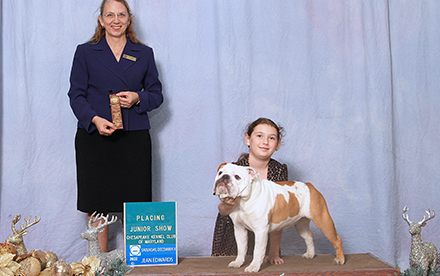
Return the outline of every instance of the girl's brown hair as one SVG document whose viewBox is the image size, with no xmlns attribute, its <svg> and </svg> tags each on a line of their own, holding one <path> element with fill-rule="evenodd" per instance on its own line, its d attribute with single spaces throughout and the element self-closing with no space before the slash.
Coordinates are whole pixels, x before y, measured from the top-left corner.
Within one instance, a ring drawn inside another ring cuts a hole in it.
<svg viewBox="0 0 440 276">
<path fill-rule="evenodd" d="M 283 127 L 280 126 L 275 123 L 270 119 L 266 118 L 260 118 L 248 125 L 246 133 L 247 133 L 249 137 L 250 137 L 254 130 L 256 126 L 260 125 L 261 124 L 266 124 L 275 128 L 277 132 L 277 140 L 279 141 L 284 135 L 284 131 Z"/>
</svg>

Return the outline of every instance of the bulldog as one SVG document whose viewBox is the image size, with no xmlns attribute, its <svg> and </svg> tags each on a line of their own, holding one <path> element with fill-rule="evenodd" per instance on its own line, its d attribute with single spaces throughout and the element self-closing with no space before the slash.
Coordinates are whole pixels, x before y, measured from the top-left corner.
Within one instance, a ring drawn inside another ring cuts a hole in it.
<svg viewBox="0 0 440 276">
<path fill-rule="evenodd" d="M 329 213 L 325 199 L 319 191 L 310 183 L 295 182 L 291 181 L 276 182 L 260 179 L 255 169 L 236 165 L 229 163 L 223 163 L 218 170 L 214 185 L 214 194 L 224 201 L 227 197 L 235 198 L 241 196 L 241 201 L 229 215 L 234 223 L 234 231 L 237 244 L 237 256 L 235 260 L 229 263 L 229 267 L 237 268 L 243 265 L 247 249 L 247 228 L 255 233 L 255 243 L 253 259 L 249 266 L 245 268 L 245 272 L 258 272 L 265 256 L 268 234 L 273 231 L 278 231 L 294 225 L 299 234 L 305 241 L 307 249 L 302 258 L 311 258 L 315 257 L 315 252 L 312 234 L 309 229 L 311 219 L 332 244 L 336 252 L 335 264 L 345 264 L 345 257 L 341 239 L 336 231 L 334 223 Z"/>
</svg>

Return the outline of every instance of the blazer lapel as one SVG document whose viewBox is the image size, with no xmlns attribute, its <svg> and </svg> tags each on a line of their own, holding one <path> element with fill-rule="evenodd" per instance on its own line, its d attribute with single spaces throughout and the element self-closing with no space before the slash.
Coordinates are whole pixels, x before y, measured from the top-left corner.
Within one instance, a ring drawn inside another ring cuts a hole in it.
<svg viewBox="0 0 440 276">
<path fill-rule="evenodd" d="M 124 83 L 128 85 L 123 71 L 121 66 L 118 63 L 104 37 L 104 38 L 102 38 L 100 42 L 95 45 L 93 49 L 95 57 L 106 67 L 122 80 Z M 123 58 L 121 57 L 120 62 Z"/>
<path fill-rule="evenodd" d="M 123 52 L 120 60 L 119 63 L 123 72 L 127 70 L 141 59 L 140 54 L 140 48 L 135 44 L 134 44 L 129 40 L 127 40 L 127 42 Z"/>
</svg>

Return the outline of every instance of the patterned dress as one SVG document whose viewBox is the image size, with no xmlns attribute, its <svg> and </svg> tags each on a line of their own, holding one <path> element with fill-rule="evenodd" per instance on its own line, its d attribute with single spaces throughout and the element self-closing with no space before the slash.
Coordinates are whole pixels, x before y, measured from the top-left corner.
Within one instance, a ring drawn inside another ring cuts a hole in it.
<svg viewBox="0 0 440 276">
<path fill-rule="evenodd" d="M 212 256 L 232 256 L 237 255 L 237 249 L 234 232 L 234 226 L 232 221 L 229 216 L 223 216 L 219 213 L 217 217 L 216 223 L 214 231 L 214 235 L 212 247 Z M 288 181 L 288 173 L 287 166 L 271 158 L 268 165 L 267 179 L 271 181 Z M 248 254 L 252 254 L 254 241 L 253 243 L 254 236 L 252 232 L 249 231 Z M 242 166 L 249 166 L 249 159 L 248 155 L 240 158 L 235 164 Z"/>
</svg>

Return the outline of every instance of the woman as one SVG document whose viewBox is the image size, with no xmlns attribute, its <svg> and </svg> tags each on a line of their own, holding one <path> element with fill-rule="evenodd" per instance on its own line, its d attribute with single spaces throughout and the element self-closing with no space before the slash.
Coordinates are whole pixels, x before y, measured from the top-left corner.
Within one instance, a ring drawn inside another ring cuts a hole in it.
<svg viewBox="0 0 440 276">
<path fill-rule="evenodd" d="M 245 136 L 245 142 L 249 149 L 249 154 L 243 154 L 235 164 L 242 166 L 251 166 L 257 171 L 261 179 L 267 179 L 273 181 L 288 181 L 288 173 L 287 166 L 271 158 L 272 154 L 280 148 L 282 133 L 283 129 L 276 124 L 272 120 L 265 118 L 259 118 L 248 126 Z M 219 211 L 215 227 L 212 251 L 212 256 L 228 256 L 237 254 L 236 243 L 234 233 L 233 223 L 229 215 L 239 203 L 241 198 L 239 197 L 235 199 L 229 198 L 219 203 L 218 207 Z M 270 248 L 267 256 L 264 261 L 273 264 L 281 264 L 285 262 L 279 256 L 282 231 L 270 233 Z M 248 250 L 253 250 L 253 244 L 248 244 Z M 250 238 L 254 237 L 251 233 Z"/>
<path fill-rule="evenodd" d="M 100 13 L 94 35 L 88 42 L 78 46 L 76 50 L 71 71 L 69 96 L 71 107 L 79 122 L 75 139 L 78 193 L 77 204 L 78 210 L 90 214 L 96 211 L 101 213 L 122 212 L 124 202 L 140 202 L 151 201 L 151 143 L 149 131 L 150 125 L 147 112 L 159 107 L 163 101 L 162 86 L 159 80 L 152 49 L 142 44 L 137 38 L 133 25 L 133 18 L 128 3 L 124 0 L 103 0 L 100 7 Z M 103 253 L 107 251 L 108 229 L 98 236 Z M 110 104 L 110 96 L 116 97 L 116 103 Z M 112 114 L 117 118 L 113 121 Z M 122 121 L 115 120 L 122 117 Z"/>
</svg>

